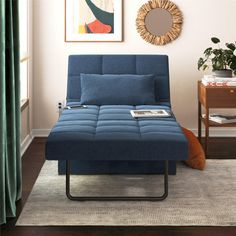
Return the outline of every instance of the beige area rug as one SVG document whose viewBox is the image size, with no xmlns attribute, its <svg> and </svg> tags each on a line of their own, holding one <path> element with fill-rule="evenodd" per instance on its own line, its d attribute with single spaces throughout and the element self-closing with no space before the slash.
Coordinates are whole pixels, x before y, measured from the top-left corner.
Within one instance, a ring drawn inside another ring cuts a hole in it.
<svg viewBox="0 0 236 236">
<path fill-rule="evenodd" d="M 162 226 L 166 225 L 171 226 L 236 226 L 236 160 L 208 160 L 206 169 L 203 171 L 194 170 L 187 167 L 183 164 L 178 164 L 177 169 L 177 176 L 169 176 L 169 196 L 165 201 L 158 202 L 76 202 L 68 200 L 65 195 L 65 176 L 57 176 L 57 163 L 52 161 L 47 161 L 43 167 L 35 185 L 17 222 L 17 226 L 83 226 L 87 225 L 94 226 Z M 162 176 L 72 176 L 72 193 L 83 195 L 152 195 L 161 193 L 163 180 Z"/>
</svg>

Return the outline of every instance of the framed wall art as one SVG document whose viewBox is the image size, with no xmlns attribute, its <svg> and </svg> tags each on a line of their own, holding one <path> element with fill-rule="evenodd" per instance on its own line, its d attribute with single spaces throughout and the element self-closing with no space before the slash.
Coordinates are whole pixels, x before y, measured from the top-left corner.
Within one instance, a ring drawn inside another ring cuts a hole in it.
<svg viewBox="0 0 236 236">
<path fill-rule="evenodd" d="M 110 41 L 123 41 L 122 33 L 123 1 L 121 0 L 65 0 L 65 42 L 87 42 Z"/>
</svg>

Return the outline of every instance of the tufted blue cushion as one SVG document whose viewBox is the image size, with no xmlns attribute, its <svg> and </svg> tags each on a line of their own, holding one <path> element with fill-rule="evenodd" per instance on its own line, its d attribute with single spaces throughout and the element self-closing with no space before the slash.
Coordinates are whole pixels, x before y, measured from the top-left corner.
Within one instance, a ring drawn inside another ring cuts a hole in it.
<svg viewBox="0 0 236 236">
<path fill-rule="evenodd" d="M 99 161 L 105 161 L 109 160 L 116 161 L 147 161 L 172 160 L 186 160 L 188 155 L 188 150 L 187 141 L 179 125 L 176 121 L 174 117 L 166 118 L 149 118 L 135 119 L 130 115 L 130 110 L 135 109 L 157 109 L 162 108 L 169 109 L 169 107 L 159 106 L 154 105 L 150 106 L 146 105 L 141 106 L 119 105 L 110 105 L 100 106 L 90 105 L 85 109 L 79 109 L 65 110 L 51 132 L 47 140 L 46 149 L 46 158 L 52 160 L 62 160 Z"/>
<path fill-rule="evenodd" d="M 88 74 L 133 74 L 142 75 L 153 74 L 155 82 L 155 96 L 157 102 L 161 104 L 165 103 L 170 104 L 169 81 L 169 75 L 168 56 L 164 55 L 72 55 L 69 56 L 68 69 L 67 97 L 67 102 L 79 102 L 81 97 L 81 90 L 80 75 L 81 73 Z"/>
<path fill-rule="evenodd" d="M 155 104 L 154 82 L 153 75 L 108 75 L 86 74 L 81 74 L 81 104 L 100 105 L 123 105 L 128 104 L 132 105 L 151 104 Z"/>
<path fill-rule="evenodd" d="M 157 160 L 173 159 L 170 166 L 171 173 L 175 173 L 175 160 L 180 159 L 186 159 L 186 142 L 174 118 L 161 119 L 139 120 L 130 119 L 129 113 L 129 109 L 135 109 L 135 106 L 118 106 L 113 108 L 113 106 L 90 106 L 87 110 L 78 110 L 64 111 L 58 122 L 54 127 L 48 139 L 46 147 L 46 158 L 55 160 L 60 159 L 59 164 L 59 173 L 63 173 L 65 165 L 63 159 L 73 159 L 72 168 L 73 173 L 140 173 L 157 173 L 160 169 L 163 174 L 163 162 Z M 155 82 L 155 98 L 159 105 L 166 105 L 168 110 L 170 106 L 169 75 L 168 56 L 164 55 L 72 55 L 69 57 L 68 68 L 67 99 L 68 105 L 75 105 L 80 102 L 81 94 L 81 89 L 80 74 L 133 74 L 142 75 L 153 74 Z M 146 108 L 149 106 L 137 106 L 137 108 Z M 127 127 L 127 133 L 123 130 Z M 106 132 L 102 128 L 107 128 Z M 107 114 L 104 116 L 105 109 Z M 112 140 L 109 136 L 113 136 Z M 124 139 L 122 142 L 122 135 Z"/>
</svg>

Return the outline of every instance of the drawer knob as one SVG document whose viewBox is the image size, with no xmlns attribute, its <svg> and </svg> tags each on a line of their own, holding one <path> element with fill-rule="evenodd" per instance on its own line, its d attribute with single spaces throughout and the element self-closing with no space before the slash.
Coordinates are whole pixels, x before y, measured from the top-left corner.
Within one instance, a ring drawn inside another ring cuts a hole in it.
<svg viewBox="0 0 236 236">
<path fill-rule="evenodd" d="M 236 91 L 232 89 L 231 88 L 230 93 L 234 93 Z"/>
</svg>

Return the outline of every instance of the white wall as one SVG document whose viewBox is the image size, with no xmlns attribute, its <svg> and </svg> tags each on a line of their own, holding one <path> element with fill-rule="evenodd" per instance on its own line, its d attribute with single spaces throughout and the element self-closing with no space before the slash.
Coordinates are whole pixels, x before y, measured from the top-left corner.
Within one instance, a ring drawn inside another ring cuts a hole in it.
<svg viewBox="0 0 236 236">
<path fill-rule="evenodd" d="M 235 41 L 236 32 L 235 19 L 236 0 L 230 0 L 226 1 L 218 0 L 173 0 L 182 11 L 184 18 L 183 30 L 181 36 L 172 43 L 165 46 L 155 46 L 144 42 L 136 31 L 135 22 L 138 9 L 148 0 L 124 0 L 124 42 L 118 43 L 64 43 L 64 0 L 34 0 L 34 68 L 33 106 L 34 110 L 33 129 L 50 129 L 58 118 L 56 103 L 61 100 L 65 100 L 66 92 L 67 68 L 67 59 L 69 54 L 120 54 L 124 53 L 137 54 L 165 54 L 169 55 L 170 65 L 170 77 L 172 106 L 179 122 L 184 126 L 188 128 L 196 128 L 197 124 L 197 80 L 201 78 L 202 72 L 198 71 L 196 66 L 198 58 L 202 55 L 203 50 L 210 45 L 210 37 L 215 36 L 220 38 L 225 42 Z"/>
</svg>

